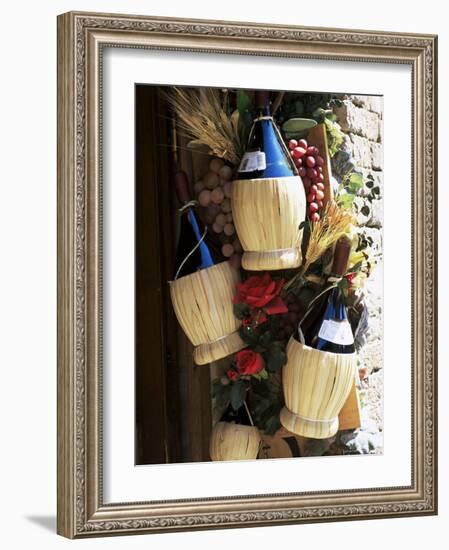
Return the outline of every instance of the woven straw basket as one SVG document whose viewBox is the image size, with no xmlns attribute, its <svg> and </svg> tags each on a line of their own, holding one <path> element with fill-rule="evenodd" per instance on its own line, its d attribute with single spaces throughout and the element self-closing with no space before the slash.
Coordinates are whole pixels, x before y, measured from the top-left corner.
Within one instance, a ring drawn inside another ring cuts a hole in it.
<svg viewBox="0 0 449 550">
<path fill-rule="evenodd" d="M 283 389 L 286 406 L 282 410 L 280 416 L 281 423 L 287 430 L 305 437 L 321 439 L 333 436 L 338 430 L 339 424 L 338 415 L 346 401 L 354 381 L 356 366 L 356 354 L 339 354 L 320 351 L 300 343 L 292 337 L 289 342 L 287 349 L 287 363 L 283 368 Z"/>
<path fill-rule="evenodd" d="M 261 443 L 261 437 L 257 427 L 237 424 L 230 422 L 218 422 L 213 428 L 210 440 L 210 456 L 212 461 L 245 460 L 256 459 L 258 455 Z"/>
<path fill-rule="evenodd" d="M 303 185 L 299 176 L 283 177 L 284 178 L 239 180 L 234 181 L 232 197 L 232 209 L 236 230 L 244 251 L 241 263 L 246 270 L 276 270 L 299 267 L 302 259 L 300 248 L 303 231 L 298 228 L 305 219 L 306 209 L 306 199 Z"/>
<path fill-rule="evenodd" d="M 170 282 L 170 293 L 173 306 L 176 316 L 185 334 L 195 347 L 194 354 L 194 360 L 196 364 L 201 365 L 210 363 L 234 353 L 245 347 L 244 343 L 237 332 L 240 326 L 240 321 L 234 316 L 232 299 L 235 293 L 235 285 L 240 279 L 237 271 L 230 266 L 229 262 L 226 261 Z"/>
</svg>

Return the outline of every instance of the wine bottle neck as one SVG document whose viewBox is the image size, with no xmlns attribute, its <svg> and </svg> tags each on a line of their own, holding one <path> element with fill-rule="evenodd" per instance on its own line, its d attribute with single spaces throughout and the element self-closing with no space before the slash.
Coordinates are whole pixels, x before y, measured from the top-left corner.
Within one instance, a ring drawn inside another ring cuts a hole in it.
<svg viewBox="0 0 449 550">
<path fill-rule="evenodd" d="M 343 294 L 342 293 L 339 287 L 333 289 L 333 298 L 334 302 L 335 314 L 336 318 L 342 321 L 347 320 L 347 312 Z"/>
<path fill-rule="evenodd" d="M 253 126 L 258 122 L 268 121 L 272 121 L 274 124 L 274 120 L 272 116 L 271 115 L 259 114 L 253 121 Z"/>
<path fill-rule="evenodd" d="M 190 200 L 182 205 L 178 210 L 178 211 L 181 215 L 188 212 L 190 210 L 199 206 L 199 205 L 198 201 L 194 200 Z"/>
<path fill-rule="evenodd" d="M 196 201 L 189 201 L 182 206 L 179 211 L 185 225 L 183 227 L 188 229 L 183 233 L 182 229 L 179 243 L 183 248 L 177 260 L 176 264 L 177 268 L 175 272 L 174 279 L 192 273 L 197 270 L 211 267 L 216 264 L 206 241 L 207 228 L 198 219 L 195 211 Z"/>
<path fill-rule="evenodd" d="M 260 116 L 271 115 L 270 109 L 269 96 L 269 92 L 264 90 L 259 90 L 255 92 L 255 103 L 257 111 Z"/>
<path fill-rule="evenodd" d="M 337 240 L 334 251 L 334 255 L 332 267 L 330 277 L 327 279 L 333 278 L 339 280 L 341 280 L 345 273 L 347 269 L 349 257 L 351 249 L 351 242 L 346 236 L 342 236 Z"/>
<path fill-rule="evenodd" d="M 273 120 L 273 117 L 270 110 L 269 106 L 268 105 L 264 107 L 260 107 L 257 109 L 257 113 L 255 119 L 256 120 L 270 119 Z"/>
<path fill-rule="evenodd" d="M 248 140 L 246 151 L 242 158 L 238 171 L 239 179 L 267 179 L 297 176 L 297 170 L 283 140 L 282 136 L 270 113 L 269 100 L 269 92 L 257 91 L 255 102 L 257 113 L 252 126 Z"/>
</svg>

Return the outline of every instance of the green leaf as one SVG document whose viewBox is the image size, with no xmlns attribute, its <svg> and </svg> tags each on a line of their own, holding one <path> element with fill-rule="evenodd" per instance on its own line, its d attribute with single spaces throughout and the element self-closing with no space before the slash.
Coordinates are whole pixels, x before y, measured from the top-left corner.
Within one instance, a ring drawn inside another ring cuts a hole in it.
<svg viewBox="0 0 449 550">
<path fill-rule="evenodd" d="M 345 290 L 347 289 L 349 285 L 348 280 L 344 277 L 339 281 L 338 285 L 341 290 Z"/>
<path fill-rule="evenodd" d="M 274 372 L 281 368 L 287 361 L 287 357 L 285 351 L 279 346 L 272 346 L 267 352 L 263 354 L 266 363 L 266 367 L 268 371 Z"/>
<path fill-rule="evenodd" d="M 221 393 L 226 386 L 225 387 L 222 383 L 221 385 L 220 379 L 216 379 L 212 382 L 211 393 L 211 397 L 214 398 Z"/>
<path fill-rule="evenodd" d="M 305 135 L 310 129 L 317 125 L 316 121 L 312 119 L 300 118 L 291 118 L 282 124 L 282 128 L 288 137 Z"/>
<path fill-rule="evenodd" d="M 265 424 L 264 431 L 267 435 L 274 435 L 281 427 L 281 425 L 280 420 L 278 415 L 274 416 L 272 416 L 267 420 Z"/>
<path fill-rule="evenodd" d="M 231 383 L 225 385 L 221 384 L 220 380 L 216 379 L 212 384 L 211 391 L 211 396 L 214 401 L 214 408 L 221 410 L 223 408 L 228 404 L 230 400 L 230 396 L 232 385 Z"/>
<path fill-rule="evenodd" d="M 297 300 L 298 298 L 298 302 L 305 312 L 307 308 L 310 302 L 310 301 L 318 294 L 311 289 L 312 288 L 305 286 L 299 294 Z"/>
<path fill-rule="evenodd" d="M 342 207 L 346 209 L 351 209 L 353 205 L 355 197 L 355 195 L 351 193 L 346 193 L 339 195 L 337 198 L 337 203 Z"/>
<path fill-rule="evenodd" d="M 261 379 L 263 380 L 268 379 L 268 375 L 269 377 L 267 370 L 264 368 L 258 373 L 260 378 Z"/>
<path fill-rule="evenodd" d="M 362 174 L 354 171 L 353 171 L 344 178 L 345 186 L 346 190 L 350 193 L 354 195 L 358 193 L 363 186 L 363 178 Z"/>
<path fill-rule="evenodd" d="M 326 112 L 324 109 L 320 108 L 316 109 L 315 109 L 312 114 L 313 118 L 319 123 L 327 122 L 329 120 L 330 123 L 332 124 L 333 123 L 328 119 L 326 117 Z"/>
<path fill-rule="evenodd" d="M 230 397 L 232 408 L 235 410 L 237 410 L 242 406 L 245 399 L 246 391 L 246 384 L 240 380 L 232 384 L 231 388 Z"/>
<path fill-rule="evenodd" d="M 324 121 L 326 128 L 326 132 L 328 140 L 329 150 L 329 154 L 331 158 L 335 155 L 344 141 L 344 134 L 336 123 L 331 121 L 329 118 L 324 117 Z"/>
<path fill-rule="evenodd" d="M 361 261 L 357 263 L 351 268 L 351 272 L 356 272 L 360 270 L 363 265 L 363 262 Z"/>
<path fill-rule="evenodd" d="M 258 396 L 257 399 L 253 400 L 253 410 L 256 415 L 260 415 L 262 413 L 271 405 L 271 401 L 269 397 L 262 397 Z"/>
<path fill-rule="evenodd" d="M 270 404 L 270 388 L 268 384 L 264 381 L 251 379 L 251 384 L 252 396 L 257 396 L 260 401 L 268 400 L 268 404 Z"/>
<path fill-rule="evenodd" d="M 248 305 L 243 303 L 237 303 L 239 304 L 234 304 L 233 308 L 235 317 L 240 320 L 241 320 L 246 317 L 250 314 L 250 309 Z"/>
<path fill-rule="evenodd" d="M 265 348 L 268 348 L 272 339 L 272 334 L 268 329 L 267 331 L 263 333 L 259 340 L 259 344 Z"/>
<path fill-rule="evenodd" d="M 220 417 L 229 404 L 230 400 L 231 384 L 227 385 L 228 386 L 223 386 L 223 390 L 215 396 L 213 405 L 215 410 Z"/>
<path fill-rule="evenodd" d="M 241 90 L 240 89 L 237 93 L 237 108 L 239 112 L 239 113 L 243 114 L 245 112 L 249 110 L 251 103 L 250 97 L 249 96 L 245 91 Z"/>
<path fill-rule="evenodd" d="M 265 368 L 259 372 L 259 373 L 251 375 L 252 377 L 252 379 L 256 379 L 259 383 L 260 382 L 263 380 L 267 380 L 269 375 Z"/>
<path fill-rule="evenodd" d="M 357 186 L 360 188 L 363 186 L 363 178 L 361 173 L 356 172 L 352 172 L 352 173 L 349 180 L 352 185 Z"/>
<path fill-rule="evenodd" d="M 244 342 L 250 347 L 254 349 L 258 344 L 258 336 L 256 332 L 250 327 L 245 327 L 241 326 L 239 330 L 239 333 Z"/>
</svg>

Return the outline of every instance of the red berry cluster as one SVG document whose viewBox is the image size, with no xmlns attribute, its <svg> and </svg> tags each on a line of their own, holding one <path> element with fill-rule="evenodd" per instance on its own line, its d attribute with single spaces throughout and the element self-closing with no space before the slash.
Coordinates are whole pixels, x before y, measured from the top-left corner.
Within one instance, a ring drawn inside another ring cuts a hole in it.
<svg viewBox="0 0 449 550">
<path fill-rule="evenodd" d="M 310 221 L 315 222 L 320 220 L 320 212 L 323 208 L 324 190 L 324 179 L 323 172 L 324 160 L 319 154 L 319 149 L 315 146 L 309 146 L 305 139 L 298 140 L 292 139 L 288 143 L 291 155 L 302 179 L 306 193 L 308 206 L 307 213 Z"/>
</svg>

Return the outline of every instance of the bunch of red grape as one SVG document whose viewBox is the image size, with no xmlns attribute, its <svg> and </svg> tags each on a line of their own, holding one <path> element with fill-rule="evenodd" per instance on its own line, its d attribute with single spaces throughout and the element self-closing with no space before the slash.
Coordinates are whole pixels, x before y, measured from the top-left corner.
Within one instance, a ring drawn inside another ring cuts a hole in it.
<svg viewBox="0 0 449 550">
<path fill-rule="evenodd" d="M 307 214 L 310 221 L 315 222 L 320 220 L 320 213 L 323 207 L 324 191 L 324 178 L 323 173 L 324 159 L 319 154 L 319 149 L 315 146 L 309 146 L 305 139 L 298 140 L 290 139 L 288 145 L 289 145 L 290 153 L 302 179 L 306 194 L 308 206 L 307 210 Z"/>
<path fill-rule="evenodd" d="M 279 327 L 278 338 L 281 340 L 288 339 L 292 334 L 296 328 L 304 313 L 295 295 L 294 294 L 283 291 L 281 296 L 288 309 L 289 312 L 279 315 Z"/>
<path fill-rule="evenodd" d="M 209 162 L 209 171 L 203 175 L 201 179 L 194 184 L 194 189 L 195 195 L 201 207 L 201 216 L 203 220 L 208 226 L 217 236 L 221 244 L 221 249 L 223 256 L 229 258 L 231 263 L 235 268 L 239 268 L 241 263 L 242 247 L 235 231 L 235 227 L 233 221 L 231 202 L 233 170 L 230 166 L 226 165 L 222 159 L 214 158 Z"/>
</svg>

